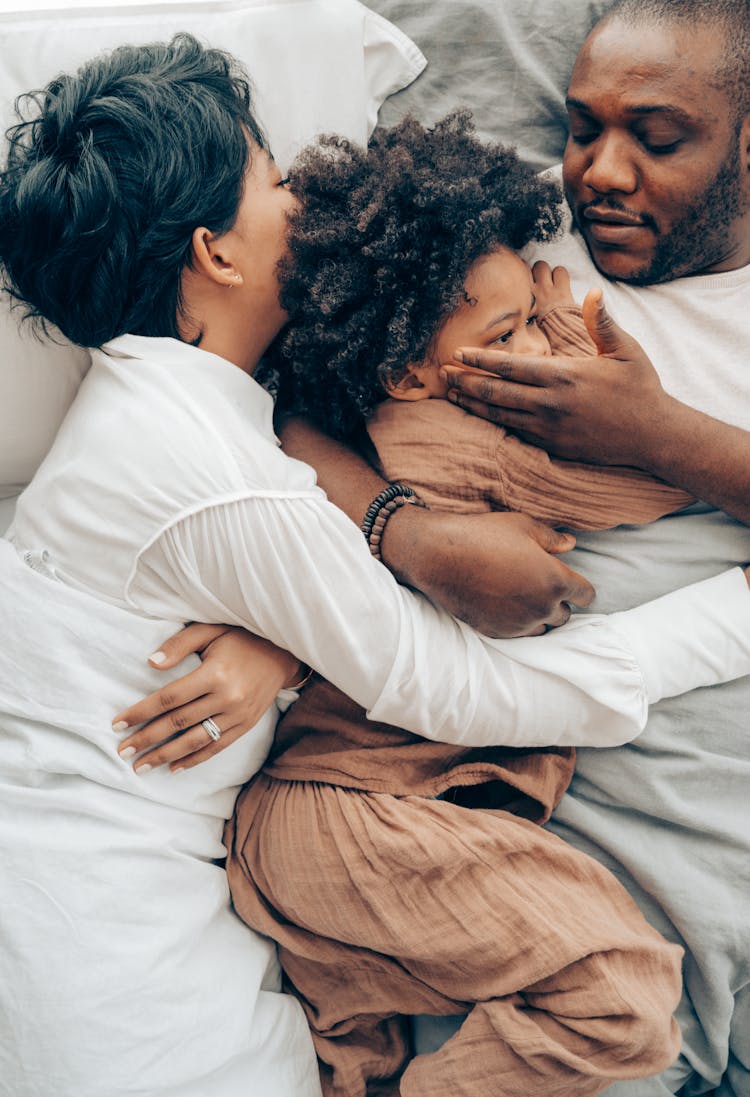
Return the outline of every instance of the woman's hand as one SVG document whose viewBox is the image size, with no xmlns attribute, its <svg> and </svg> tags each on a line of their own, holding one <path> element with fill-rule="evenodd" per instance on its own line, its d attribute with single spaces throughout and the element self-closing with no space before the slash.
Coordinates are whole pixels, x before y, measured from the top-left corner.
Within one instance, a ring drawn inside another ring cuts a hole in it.
<svg viewBox="0 0 750 1097">
<path fill-rule="evenodd" d="M 600 289 L 588 292 L 582 308 L 585 323 L 599 354 L 586 357 L 521 357 L 494 350 L 462 348 L 461 357 L 464 364 L 497 375 L 493 378 L 465 371 L 449 363 L 443 368 L 452 390 L 449 397 L 467 410 L 511 429 L 527 440 L 559 456 L 601 464 L 632 465 L 652 472 L 661 460 L 665 429 L 675 416 L 676 404 L 664 391 L 654 367 L 640 345 L 616 325 L 603 306 Z"/>
<path fill-rule="evenodd" d="M 171 669 L 190 653 L 198 652 L 203 660 L 200 667 L 180 678 L 174 680 L 116 716 L 112 728 L 118 733 L 143 723 L 139 730 L 123 739 L 118 748 L 121 759 L 134 758 L 135 771 L 141 773 L 168 762 L 173 772 L 194 766 L 223 750 L 256 724 L 281 689 L 293 687 L 302 677 L 300 660 L 266 640 L 235 627 L 192 624 L 171 637 L 148 661 L 160 669 Z M 221 734 L 215 741 L 203 721 Z"/>
</svg>

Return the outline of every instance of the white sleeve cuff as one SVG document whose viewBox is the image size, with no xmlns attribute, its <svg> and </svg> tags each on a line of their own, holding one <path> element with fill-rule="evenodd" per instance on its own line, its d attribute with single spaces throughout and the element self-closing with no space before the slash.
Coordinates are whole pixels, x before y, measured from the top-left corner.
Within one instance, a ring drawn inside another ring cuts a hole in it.
<svg viewBox="0 0 750 1097">
<path fill-rule="evenodd" d="M 699 687 L 717 684 L 750 674 L 750 590 L 741 568 L 734 569 L 678 590 L 625 612 L 610 614 L 609 622 L 627 641 L 643 673 L 649 704 Z"/>
</svg>

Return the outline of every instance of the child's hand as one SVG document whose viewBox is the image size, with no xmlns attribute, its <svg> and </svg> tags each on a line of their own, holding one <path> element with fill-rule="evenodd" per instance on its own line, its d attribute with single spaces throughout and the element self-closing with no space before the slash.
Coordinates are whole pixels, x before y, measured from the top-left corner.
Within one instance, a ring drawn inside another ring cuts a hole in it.
<svg viewBox="0 0 750 1097">
<path fill-rule="evenodd" d="M 532 268 L 534 287 L 537 304 L 538 316 L 542 317 L 554 308 L 575 306 L 576 303 L 572 295 L 569 273 L 565 267 L 558 266 L 553 269 L 545 261 L 537 261 Z"/>
<path fill-rule="evenodd" d="M 200 667 L 168 684 L 119 714 L 113 721 L 113 730 L 121 732 L 140 724 L 145 725 L 119 743 L 118 752 L 123 759 L 135 758 L 134 769 L 141 773 L 168 762 L 172 771 L 194 766 L 223 750 L 256 724 L 281 689 L 291 687 L 304 677 L 299 659 L 268 641 L 234 627 L 192 624 L 171 637 L 149 661 L 160 669 L 171 669 L 190 653 L 198 652 L 203 660 Z M 203 721 L 220 735 L 215 740 Z"/>
</svg>

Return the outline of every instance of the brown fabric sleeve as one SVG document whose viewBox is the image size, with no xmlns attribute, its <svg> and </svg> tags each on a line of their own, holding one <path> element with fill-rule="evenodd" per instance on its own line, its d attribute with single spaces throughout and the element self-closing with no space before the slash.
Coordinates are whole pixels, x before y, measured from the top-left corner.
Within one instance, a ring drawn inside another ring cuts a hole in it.
<svg viewBox="0 0 750 1097">
<path fill-rule="evenodd" d="M 414 488 L 432 509 L 466 513 L 479 513 L 495 509 L 499 488 L 497 476 L 496 445 L 498 432 L 504 434 L 503 430 L 466 412 L 445 400 L 429 399 L 412 403 L 388 399 L 379 405 L 366 427 L 378 454 L 381 472 L 386 479 L 406 483 Z"/>
<path fill-rule="evenodd" d="M 555 306 L 547 312 L 539 315 L 538 324 L 549 340 L 553 354 L 573 357 L 596 354 L 596 347 L 587 331 L 579 306 Z"/>
<path fill-rule="evenodd" d="M 414 403 L 386 400 L 380 405 L 367 428 L 379 455 L 383 476 L 392 481 L 402 481 L 414 487 L 430 507 L 467 513 L 506 509 L 526 513 L 547 522 L 573 529 L 606 529 L 622 524 L 646 524 L 694 502 L 692 496 L 636 469 L 590 465 L 553 458 L 543 450 L 507 433 L 503 428 L 471 415 L 447 401 L 430 399 Z"/>
<path fill-rule="evenodd" d="M 498 476 L 503 482 L 503 497 L 508 508 L 554 524 L 576 529 L 607 529 L 623 524 L 646 524 L 695 502 L 692 496 L 640 470 L 630 468 L 588 465 L 554 458 L 541 449 L 526 443 L 514 436 L 505 434 L 498 438 L 496 457 Z"/>
</svg>

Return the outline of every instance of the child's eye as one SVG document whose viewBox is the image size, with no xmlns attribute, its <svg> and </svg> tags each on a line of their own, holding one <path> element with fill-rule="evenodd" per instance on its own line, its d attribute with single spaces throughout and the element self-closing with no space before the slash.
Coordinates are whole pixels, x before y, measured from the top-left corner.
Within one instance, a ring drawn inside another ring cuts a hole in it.
<svg viewBox="0 0 750 1097">
<path fill-rule="evenodd" d="M 538 319 L 537 315 L 534 315 L 527 318 L 526 322 L 526 326 L 531 326 L 536 324 Z"/>
<path fill-rule="evenodd" d="M 505 344 L 509 341 L 512 336 L 513 332 L 512 331 L 508 331 L 503 333 L 494 339 L 493 342 L 498 343 Z"/>
</svg>

